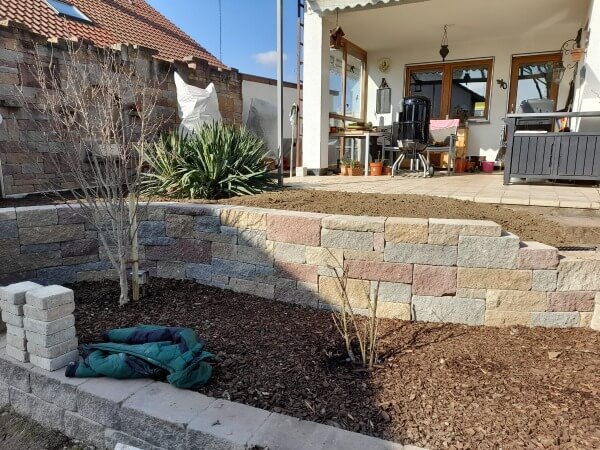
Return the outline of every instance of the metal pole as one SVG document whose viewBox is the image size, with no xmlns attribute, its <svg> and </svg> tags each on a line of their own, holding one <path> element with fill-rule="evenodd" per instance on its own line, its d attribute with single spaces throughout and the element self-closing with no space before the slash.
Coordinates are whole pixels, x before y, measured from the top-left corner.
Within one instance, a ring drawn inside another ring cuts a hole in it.
<svg viewBox="0 0 600 450">
<path fill-rule="evenodd" d="M 278 157 L 279 161 L 278 170 L 278 182 L 279 186 L 283 186 L 283 103 L 283 0 L 277 0 L 277 123 L 278 145 Z"/>
</svg>

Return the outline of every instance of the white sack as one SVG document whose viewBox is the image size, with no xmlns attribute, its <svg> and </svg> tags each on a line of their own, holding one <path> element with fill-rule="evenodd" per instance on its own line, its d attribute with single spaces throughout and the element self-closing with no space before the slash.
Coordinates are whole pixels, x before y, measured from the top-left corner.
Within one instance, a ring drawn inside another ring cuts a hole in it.
<svg viewBox="0 0 600 450">
<path fill-rule="evenodd" d="M 177 92 L 178 110 L 181 121 L 180 132 L 186 134 L 199 128 L 205 123 L 210 123 L 221 120 L 221 115 L 219 109 L 217 93 L 212 82 L 204 89 L 187 84 L 176 71 L 174 77 Z"/>
</svg>

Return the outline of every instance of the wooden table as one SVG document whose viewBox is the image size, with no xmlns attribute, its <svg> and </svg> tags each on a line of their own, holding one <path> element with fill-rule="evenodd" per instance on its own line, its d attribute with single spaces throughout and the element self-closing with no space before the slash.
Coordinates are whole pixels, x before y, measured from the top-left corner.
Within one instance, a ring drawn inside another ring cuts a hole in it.
<svg viewBox="0 0 600 450">
<path fill-rule="evenodd" d="M 334 133 L 330 133 L 330 137 L 341 139 L 351 138 L 353 139 L 366 139 L 366 141 L 364 171 L 364 176 L 369 176 L 368 163 L 369 165 L 370 137 L 381 137 L 389 135 L 389 132 L 365 130 L 356 131 L 342 131 Z M 354 159 L 354 140 L 351 140 L 351 158 Z M 341 157 L 343 157 L 343 153 L 345 149 L 345 146 L 341 148 Z M 359 152 L 358 159 L 360 160 L 361 156 L 360 151 Z"/>
</svg>

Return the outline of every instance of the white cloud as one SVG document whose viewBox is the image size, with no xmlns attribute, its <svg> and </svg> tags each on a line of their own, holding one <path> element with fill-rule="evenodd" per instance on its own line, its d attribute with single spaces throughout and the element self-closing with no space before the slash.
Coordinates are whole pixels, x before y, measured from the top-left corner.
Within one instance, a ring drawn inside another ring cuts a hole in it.
<svg viewBox="0 0 600 450">
<path fill-rule="evenodd" d="M 277 51 L 273 50 L 253 55 L 254 60 L 259 64 L 268 65 L 277 65 Z M 287 54 L 284 53 L 283 58 L 285 62 L 287 59 Z"/>
</svg>

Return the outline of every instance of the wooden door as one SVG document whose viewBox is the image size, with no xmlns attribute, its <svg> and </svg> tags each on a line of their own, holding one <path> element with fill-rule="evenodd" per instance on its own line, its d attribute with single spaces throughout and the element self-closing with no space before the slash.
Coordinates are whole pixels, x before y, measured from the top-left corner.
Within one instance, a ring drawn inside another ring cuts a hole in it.
<svg viewBox="0 0 600 450">
<path fill-rule="evenodd" d="M 562 61 L 562 53 L 549 53 L 547 54 L 533 55 L 513 57 L 512 63 L 509 99 L 508 112 L 513 113 L 517 112 L 523 100 L 538 99 L 550 99 L 554 101 L 554 111 L 557 110 L 558 91 L 559 85 L 554 81 L 553 71 L 557 64 Z"/>
</svg>

